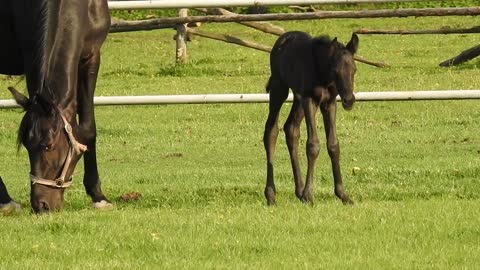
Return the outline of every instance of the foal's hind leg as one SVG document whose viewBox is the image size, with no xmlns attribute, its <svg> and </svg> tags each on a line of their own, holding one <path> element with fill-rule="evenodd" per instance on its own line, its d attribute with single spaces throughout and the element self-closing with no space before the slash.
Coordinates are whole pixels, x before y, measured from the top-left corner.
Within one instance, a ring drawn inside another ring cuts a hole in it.
<svg viewBox="0 0 480 270">
<path fill-rule="evenodd" d="M 268 205 L 272 205 L 275 204 L 275 197 L 276 191 L 274 182 L 273 165 L 273 157 L 275 150 L 275 146 L 278 135 L 278 116 L 282 105 L 288 96 L 288 87 L 283 86 L 281 83 L 270 78 L 267 90 L 270 90 L 269 110 L 269 114 L 265 126 L 264 136 L 263 138 L 267 161 L 267 175 L 266 186 L 264 192 Z"/>
<path fill-rule="evenodd" d="M 343 204 L 353 204 L 353 202 L 345 192 L 344 190 L 339 161 L 340 155 L 340 150 L 339 143 L 337 138 L 336 129 L 336 102 L 337 101 L 333 100 L 323 105 L 322 103 L 321 110 L 323 117 L 324 124 L 326 136 L 328 153 L 330 157 L 332 165 L 332 169 L 334 178 L 334 191 L 337 197 L 342 200 Z"/>
<path fill-rule="evenodd" d="M 96 156 L 96 128 L 93 99 L 100 62 L 100 57 L 99 52 L 96 52 L 88 59 L 81 63 L 79 74 L 79 91 L 78 95 L 79 101 L 79 106 L 78 110 L 80 127 L 88 150 L 84 154 L 84 177 L 83 181 L 86 192 L 92 199 L 93 205 L 96 208 L 111 208 L 112 204 L 106 198 L 102 191 L 98 172 Z"/>
<path fill-rule="evenodd" d="M 286 122 L 284 126 L 284 130 L 287 144 L 290 156 L 291 162 L 294 177 L 295 189 L 295 193 L 299 200 L 302 196 L 304 188 L 304 184 L 302 178 L 299 161 L 298 154 L 298 149 L 300 133 L 300 125 L 304 117 L 304 112 L 301 104 L 300 97 L 295 96 L 291 110 Z"/>
</svg>

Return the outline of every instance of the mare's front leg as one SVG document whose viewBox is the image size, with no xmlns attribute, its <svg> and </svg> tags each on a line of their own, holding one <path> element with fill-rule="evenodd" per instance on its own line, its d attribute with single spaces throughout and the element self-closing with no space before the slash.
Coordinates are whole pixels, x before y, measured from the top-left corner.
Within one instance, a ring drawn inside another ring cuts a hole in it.
<svg viewBox="0 0 480 270">
<path fill-rule="evenodd" d="M 84 154 L 84 177 L 83 181 L 86 192 L 92 199 L 93 205 L 96 208 L 111 208 L 112 204 L 106 198 L 101 189 L 101 185 L 98 172 L 96 154 L 96 127 L 94 109 L 94 94 L 100 63 L 100 52 L 95 52 L 91 57 L 83 61 L 80 66 L 79 77 L 79 89 L 78 93 L 79 103 L 78 111 L 79 117 L 79 124 L 81 131 L 81 133 L 88 150 Z"/>
<path fill-rule="evenodd" d="M 318 106 L 318 102 L 311 97 L 302 97 L 302 106 L 304 111 L 307 129 L 307 143 L 306 148 L 307 160 L 308 164 L 307 171 L 306 181 L 302 196 L 302 201 L 308 203 L 313 204 L 313 193 L 312 189 L 313 183 L 313 179 L 315 163 L 319 153 L 319 143 L 316 126 L 316 113 Z"/>
<path fill-rule="evenodd" d="M 14 202 L 8 193 L 7 189 L 1 177 L 0 178 L 0 212 L 9 212 L 12 210 L 20 209 L 21 207 L 18 203 Z"/>
<path fill-rule="evenodd" d="M 320 105 L 323 118 L 326 136 L 328 153 L 331 160 L 334 180 L 334 191 L 337 197 L 342 200 L 343 204 L 353 204 L 353 202 L 345 192 L 344 190 L 339 161 L 340 157 L 340 150 L 339 143 L 337 138 L 336 129 L 336 102 L 334 98 L 329 101 Z"/>
</svg>

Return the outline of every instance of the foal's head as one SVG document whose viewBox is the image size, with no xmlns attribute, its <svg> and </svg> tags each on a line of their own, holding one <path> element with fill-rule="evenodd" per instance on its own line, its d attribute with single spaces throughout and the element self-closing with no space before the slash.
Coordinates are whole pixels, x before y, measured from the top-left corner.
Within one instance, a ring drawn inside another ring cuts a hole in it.
<svg viewBox="0 0 480 270">
<path fill-rule="evenodd" d="M 20 93 L 13 88 L 9 88 L 17 103 L 25 109 L 25 114 L 21 122 L 18 134 L 18 145 L 24 145 L 28 152 L 30 163 L 31 192 L 30 196 L 32 209 L 35 213 L 53 210 L 59 210 L 63 208 L 64 200 L 64 187 L 70 183 L 74 168 L 81 155 L 81 151 L 73 151 L 72 142 L 67 132 L 66 121 L 53 101 L 39 94 L 37 94 L 30 99 Z"/>
<path fill-rule="evenodd" d="M 329 43 L 327 52 L 328 62 L 328 79 L 329 87 L 334 87 L 340 96 L 344 108 L 348 110 L 352 108 L 355 101 L 355 97 L 353 93 L 354 87 L 354 76 L 356 71 L 356 67 L 354 59 L 354 55 L 358 48 L 359 40 L 356 34 L 352 34 L 351 39 L 346 46 L 337 41 L 336 37 Z M 325 55 L 321 53 L 316 53 L 318 58 L 318 55 Z M 326 61 L 322 59 L 316 59 L 319 61 Z"/>
</svg>

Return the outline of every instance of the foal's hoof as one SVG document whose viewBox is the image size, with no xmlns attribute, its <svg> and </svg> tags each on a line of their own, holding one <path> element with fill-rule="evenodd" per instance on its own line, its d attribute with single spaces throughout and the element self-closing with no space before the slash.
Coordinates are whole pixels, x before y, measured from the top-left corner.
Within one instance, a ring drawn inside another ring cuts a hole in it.
<svg viewBox="0 0 480 270">
<path fill-rule="evenodd" d="M 346 205 L 354 205 L 354 203 L 350 198 L 346 197 L 347 198 L 341 198 L 343 204 Z"/>
<path fill-rule="evenodd" d="M 265 189 L 264 194 L 267 201 L 267 205 L 269 206 L 277 204 L 276 203 L 276 193 L 275 188 L 272 188 L 268 187 L 266 188 Z"/>
<path fill-rule="evenodd" d="M 295 189 L 295 194 L 298 199 L 302 200 L 303 192 L 304 192 L 304 188 L 303 186 Z"/>
<path fill-rule="evenodd" d="M 4 204 L 0 204 L 0 212 L 5 213 L 9 213 L 15 211 L 20 211 L 21 209 L 21 205 L 13 201 L 9 201 L 11 202 Z"/>
<path fill-rule="evenodd" d="M 354 203 L 345 192 L 337 190 L 336 192 L 335 190 L 335 195 L 341 200 L 344 205 L 353 205 Z"/>
<path fill-rule="evenodd" d="M 304 191 L 304 192 L 300 199 L 303 203 L 313 206 L 314 205 L 314 201 L 313 194 L 309 191 Z"/>
<path fill-rule="evenodd" d="M 267 199 L 267 206 L 275 206 L 276 204 L 276 200 L 274 199 Z"/>
<path fill-rule="evenodd" d="M 109 210 L 113 208 L 113 204 L 105 200 L 101 200 L 103 201 L 93 203 L 93 207 L 96 209 L 103 210 Z"/>
</svg>

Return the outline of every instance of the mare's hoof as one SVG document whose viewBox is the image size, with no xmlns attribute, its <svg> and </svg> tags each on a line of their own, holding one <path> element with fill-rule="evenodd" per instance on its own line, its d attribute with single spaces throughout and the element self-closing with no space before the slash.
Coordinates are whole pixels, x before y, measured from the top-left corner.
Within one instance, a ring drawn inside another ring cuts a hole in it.
<svg viewBox="0 0 480 270">
<path fill-rule="evenodd" d="M 96 209 L 103 210 L 109 210 L 113 208 L 113 204 L 105 200 L 101 200 L 103 201 L 93 203 L 93 207 Z"/>
<path fill-rule="evenodd" d="M 4 204 L 0 204 L 0 212 L 7 213 L 14 211 L 20 211 L 21 209 L 21 205 L 13 201 L 9 201 L 11 202 Z"/>
</svg>

